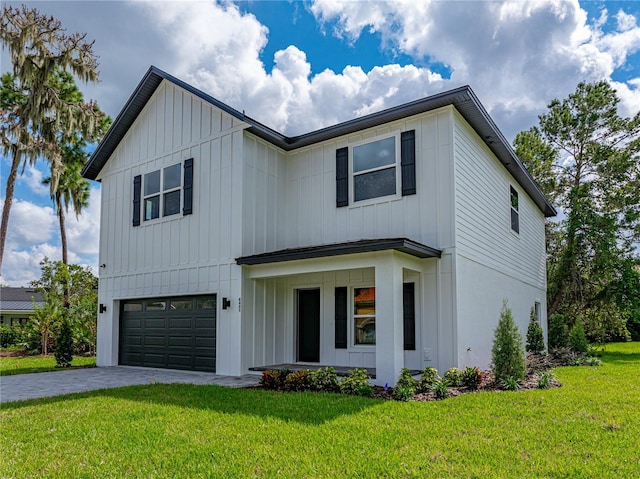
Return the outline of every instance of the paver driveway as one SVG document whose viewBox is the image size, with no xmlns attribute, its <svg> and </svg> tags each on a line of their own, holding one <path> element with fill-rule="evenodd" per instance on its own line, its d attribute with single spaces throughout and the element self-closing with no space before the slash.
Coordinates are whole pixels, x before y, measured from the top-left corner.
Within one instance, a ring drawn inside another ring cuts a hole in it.
<svg viewBox="0 0 640 479">
<path fill-rule="evenodd" d="M 213 384 L 231 387 L 244 387 L 258 384 L 259 376 L 253 375 L 248 375 L 237 377 L 223 376 L 210 373 L 133 367 L 125 366 L 90 368 L 70 370 L 5 376 L 0 377 L 0 403 L 53 396 L 93 390 L 151 383 L 155 382 L 164 383 Z"/>
</svg>

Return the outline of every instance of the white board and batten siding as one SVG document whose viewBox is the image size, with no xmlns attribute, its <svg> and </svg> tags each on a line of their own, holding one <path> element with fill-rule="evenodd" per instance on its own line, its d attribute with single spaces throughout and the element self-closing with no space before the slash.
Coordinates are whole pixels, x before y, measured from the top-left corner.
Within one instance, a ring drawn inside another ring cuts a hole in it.
<svg viewBox="0 0 640 479">
<path fill-rule="evenodd" d="M 109 159 L 98 178 L 102 183 L 100 251 L 100 279 L 99 302 L 107 305 L 107 313 L 101 314 L 99 320 L 98 366 L 117 364 L 119 301 L 123 299 L 202 294 L 218 294 L 218 372 L 238 373 L 226 363 L 237 359 L 234 345 L 239 342 L 239 321 L 228 321 L 226 316 L 239 315 L 237 305 L 222 313 L 219 299 L 222 295 L 239 300 L 241 270 L 234 261 L 241 254 L 242 174 L 243 123 L 167 81 L 163 81 Z M 194 159 L 193 192 L 193 214 L 182 216 L 182 206 L 179 214 L 148 221 L 142 220 L 140 226 L 132 227 L 133 177 L 185 161 L 189 157 Z"/>
<path fill-rule="evenodd" d="M 448 107 L 286 153 L 249 133 L 245 133 L 244 152 L 243 256 L 285 249 L 368 239 L 405 237 L 445 251 L 444 261 L 425 262 L 417 292 L 419 316 L 425 323 L 419 325 L 418 350 L 410 355 L 412 364 L 423 365 L 449 364 L 453 362 L 453 330 L 451 318 L 454 311 L 452 261 L 454 213 L 452 107 Z M 343 351 L 333 348 L 334 306 L 333 291 L 336 286 L 374 285 L 375 277 L 371 268 L 367 274 L 358 271 L 336 271 L 279 278 L 243 281 L 243 312 L 242 316 L 243 364 L 248 367 L 295 361 L 295 289 L 320 286 L 322 306 L 321 363 L 366 366 L 375 364 L 375 352 L 351 347 Z M 336 149 L 409 130 L 416 130 L 416 171 L 417 194 L 404 197 L 400 196 L 336 208 Z"/>
<path fill-rule="evenodd" d="M 456 246 L 455 250 L 458 366 L 488 367 L 494 331 L 498 321 L 503 299 L 507 299 L 521 333 L 525 337 L 531 308 L 537 301 L 541 307 L 541 325 L 546 329 L 546 280 L 544 215 L 463 118 L 455 112 L 454 117 L 455 194 L 456 207 L 455 222 Z M 511 231 L 510 202 L 510 186 L 518 192 L 520 233 Z"/>
</svg>

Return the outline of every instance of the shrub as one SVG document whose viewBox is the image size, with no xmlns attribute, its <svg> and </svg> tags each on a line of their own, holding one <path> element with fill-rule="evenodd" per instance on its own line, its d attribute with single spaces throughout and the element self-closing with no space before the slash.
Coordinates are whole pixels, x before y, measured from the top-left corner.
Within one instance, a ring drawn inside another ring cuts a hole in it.
<svg viewBox="0 0 640 479">
<path fill-rule="evenodd" d="M 545 348 L 543 331 L 535 316 L 535 311 L 532 307 L 530 322 L 528 326 L 526 337 L 526 351 L 531 352 L 535 354 L 540 354 L 544 352 Z"/>
<path fill-rule="evenodd" d="M 337 374 L 335 368 L 331 367 L 324 367 L 310 373 L 310 386 L 312 390 L 316 391 L 335 392 L 339 392 L 339 386 Z"/>
<path fill-rule="evenodd" d="M 593 366 L 599 366 L 603 363 L 602 362 L 599 358 L 595 357 L 588 357 L 583 360 L 584 365 Z"/>
<path fill-rule="evenodd" d="M 568 329 L 565 317 L 557 313 L 553 313 L 549 319 L 549 336 L 548 340 L 549 348 L 562 348 L 568 346 Z"/>
<path fill-rule="evenodd" d="M 410 369 L 406 368 L 403 368 L 397 382 L 393 392 L 393 397 L 397 399 L 406 401 L 415 395 L 418 385 L 418 381 L 412 377 Z"/>
<path fill-rule="evenodd" d="M 462 374 L 462 385 L 469 389 L 476 390 L 480 387 L 483 377 L 483 373 L 476 367 L 466 367 Z"/>
<path fill-rule="evenodd" d="M 540 389 L 547 389 L 555 385 L 557 381 L 555 375 L 550 371 L 543 371 L 537 374 L 537 387 Z"/>
<path fill-rule="evenodd" d="M 569 347 L 575 352 L 581 354 L 586 354 L 589 349 L 589 344 L 586 338 L 584 328 L 581 321 L 577 320 L 575 324 L 571 330 L 569 337 Z"/>
<path fill-rule="evenodd" d="M 308 370 L 303 369 L 288 374 L 285 379 L 285 390 L 290 391 L 304 391 L 310 389 L 310 374 Z"/>
<path fill-rule="evenodd" d="M 561 366 L 567 366 L 580 365 L 581 361 L 579 355 L 569 348 L 567 347 L 560 347 L 552 350 L 551 353 L 554 365 Z"/>
<path fill-rule="evenodd" d="M 503 389 L 511 391 L 515 391 L 519 389 L 520 387 L 520 381 L 519 379 L 515 377 L 510 376 L 500 380 L 500 384 Z"/>
<path fill-rule="evenodd" d="M 415 389 L 405 385 L 396 386 L 393 391 L 392 395 L 394 399 L 401 401 L 409 401 L 414 396 L 416 391 Z"/>
<path fill-rule="evenodd" d="M 525 361 L 523 341 L 513 318 L 511 310 L 509 309 L 505 300 L 498 324 L 494 334 L 494 341 L 492 349 L 492 367 L 495 378 L 499 384 L 509 378 L 514 378 L 517 382 L 525 378 Z"/>
<path fill-rule="evenodd" d="M 285 389 L 285 382 L 288 375 L 290 371 L 287 369 L 280 370 L 268 370 L 264 371 L 261 378 L 259 383 L 261 387 L 271 390 L 275 390 L 280 391 Z"/>
<path fill-rule="evenodd" d="M 340 382 L 340 392 L 347 394 L 371 397 L 373 393 L 373 387 L 370 385 L 368 373 L 365 369 L 356 368 L 351 371 L 349 375 L 343 378 Z"/>
<path fill-rule="evenodd" d="M 430 391 L 434 383 L 441 380 L 441 379 L 436 368 L 431 367 L 427 367 L 422 371 L 422 375 L 417 387 L 417 392 L 421 393 Z"/>
<path fill-rule="evenodd" d="M 16 344 L 17 338 L 18 340 L 17 330 L 7 325 L 0 324 L 0 347 L 6 348 L 8 346 Z"/>
<path fill-rule="evenodd" d="M 444 399 L 449 397 L 449 392 L 447 384 L 444 380 L 440 378 L 440 379 L 433 383 L 431 389 L 437 399 Z"/>
<path fill-rule="evenodd" d="M 463 372 L 459 369 L 454 367 L 447 370 L 444 376 L 444 380 L 446 384 L 450 387 L 458 387 L 462 386 Z"/>
<path fill-rule="evenodd" d="M 63 319 L 59 332 L 56 339 L 55 353 L 54 354 L 56 361 L 56 367 L 63 368 L 70 367 L 73 357 L 73 333 L 68 319 Z"/>
</svg>

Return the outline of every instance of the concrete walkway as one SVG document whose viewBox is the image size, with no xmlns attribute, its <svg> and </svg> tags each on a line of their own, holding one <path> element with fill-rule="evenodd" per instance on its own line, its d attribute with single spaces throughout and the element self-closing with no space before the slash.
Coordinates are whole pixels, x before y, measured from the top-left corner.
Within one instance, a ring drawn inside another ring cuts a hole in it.
<svg viewBox="0 0 640 479">
<path fill-rule="evenodd" d="M 238 377 L 216 375 L 212 373 L 122 366 L 78 369 L 73 370 L 13 375 L 0 377 L 0 403 L 18 401 L 102 389 L 144 384 L 161 383 L 213 384 L 230 387 L 243 387 L 257 385 L 260 378 L 258 375 L 246 375 Z"/>
</svg>

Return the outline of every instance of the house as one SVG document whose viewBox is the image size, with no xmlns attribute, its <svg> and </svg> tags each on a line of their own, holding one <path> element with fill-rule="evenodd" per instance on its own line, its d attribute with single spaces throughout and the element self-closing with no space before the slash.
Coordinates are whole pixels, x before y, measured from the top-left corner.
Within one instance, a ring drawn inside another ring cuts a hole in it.
<svg viewBox="0 0 640 479">
<path fill-rule="evenodd" d="M 34 306 L 42 307 L 45 303 L 41 293 L 37 292 L 32 288 L 18 287 L 2 287 L 0 290 L 0 324 L 8 326 L 13 326 L 17 324 L 25 324 L 35 315 Z"/>
<path fill-rule="evenodd" d="M 117 364 L 202 370 L 237 376 L 257 367 L 293 363 L 369 368 L 378 384 L 393 384 L 402 368 L 488 366 L 495 326 L 505 297 L 524 335 L 532 307 L 546 329 L 545 217 L 556 214 L 471 90 L 466 86 L 299 136 L 287 137 L 155 67 L 151 66 L 83 170 L 84 177 L 102 182 L 97 366 Z"/>
</svg>

